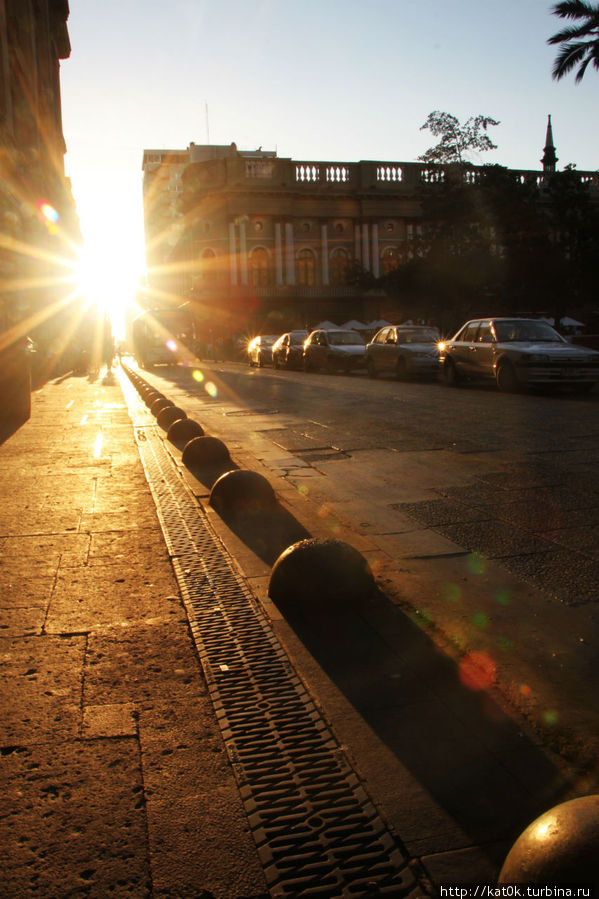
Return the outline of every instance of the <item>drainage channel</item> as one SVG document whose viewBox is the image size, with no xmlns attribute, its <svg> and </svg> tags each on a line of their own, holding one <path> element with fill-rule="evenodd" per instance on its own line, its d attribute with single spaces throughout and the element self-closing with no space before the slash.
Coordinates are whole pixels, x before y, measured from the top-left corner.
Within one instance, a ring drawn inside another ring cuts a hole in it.
<svg viewBox="0 0 599 899">
<path fill-rule="evenodd" d="M 184 482 L 154 425 L 135 427 L 136 440 L 181 591 L 221 732 L 233 767 L 271 897 L 414 897 L 428 895 L 419 877 L 420 868 L 411 864 L 403 848 L 381 818 L 324 719 L 314 704 L 227 551 L 211 527 L 205 513 Z"/>
</svg>

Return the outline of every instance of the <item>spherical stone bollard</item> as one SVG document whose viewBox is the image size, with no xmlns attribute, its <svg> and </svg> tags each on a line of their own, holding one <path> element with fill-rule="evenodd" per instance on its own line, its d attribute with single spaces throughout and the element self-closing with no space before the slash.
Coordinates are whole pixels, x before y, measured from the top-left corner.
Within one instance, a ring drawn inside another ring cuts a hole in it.
<svg viewBox="0 0 599 899">
<path fill-rule="evenodd" d="M 199 437 L 204 435 L 204 431 L 201 425 L 197 421 L 187 418 L 176 420 L 168 429 L 167 434 L 167 438 L 170 442 L 175 443 L 186 444 L 195 437 Z"/>
<path fill-rule="evenodd" d="M 507 856 L 499 876 L 498 884 L 579 884 L 599 882 L 599 795 L 591 795 L 562 803 L 549 810 L 530 824 L 515 842 Z"/>
<path fill-rule="evenodd" d="M 340 540 L 311 538 L 292 544 L 279 556 L 272 569 L 269 585 L 269 596 L 281 608 L 315 610 L 350 604 L 357 604 L 366 599 L 372 594 L 375 586 L 373 575 L 365 558 L 355 548 Z"/>
<path fill-rule="evenodd" d="M 241 469 L 237 469 L 225 473 L 218 478 L 212 488 L 209 503 L 221 516 L 234 515 L 247 515 L 251 516 L 272 510 L 276 503 L 275 492 L 267 479 L 257 472 Z"/>
<path fill-rule="evenodd" d="M 176 406 L 174 402 L 163 396 L 159 396 L 151 398 L 150 403 L 146 401 L 150 411 L 156 418 L 162 409 L 172 406 Z"/>
<path fill-rule="evenodd" d="M 198 436 L 189 441 L 184 448 L 182 455 L 182 462 L 187 467 L 197 467 L 217 465 L 230 459 L 229 451 L 224 443 L 217 438 L 209 436 Z"/>
<path fill-rule="evenodd" d="M 166 431 L 176 420 L 187 418 L 187 415 L 184 410 L 176 406 L 169 406 L 162 409 L 157 416 L 157 424 Z"/>
</svg>

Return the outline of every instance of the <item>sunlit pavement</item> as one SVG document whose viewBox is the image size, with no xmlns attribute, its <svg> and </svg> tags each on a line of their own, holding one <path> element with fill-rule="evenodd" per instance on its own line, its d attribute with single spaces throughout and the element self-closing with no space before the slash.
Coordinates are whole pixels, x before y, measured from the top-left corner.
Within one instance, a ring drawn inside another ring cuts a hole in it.
<svg viewBox="0 0 599 899">
<path fill-rule="evenodd" d="M 211 894 L 222 899 L 263 894 L 264 880 L 191 639 L 184 610 L 137 451 L 127 407 L 117 377 L 101 372 L 96 381 L 72 377 L 49 383 L 34 396 L 32 419 L 0 447 L 3 488 L 0 497 L 3 729 L 1 749 L 5 825 L 1 868 L 4 896 L 126 893 L 143 896 Z M 451 645 L 444 648 L 409 614 L 407 605 L 374 602 L 360 627 L 349 619 L 331 632 L 295 634 L 265 597 L 269 566 L 208 510 L 211 521 L 230 547 L 308 685 L 352 758 L 373 799 L 411 854 L 437 883 L 493 880 L 513 840 L 536 814 L 568 796 L 587 792 L 591 783 L 543 748 L 488 688 L 492 676 L 484 656 L 467 658 L 459 669 Z M 316 536 L 327 529 L 321 513 L 303 502 L 302 520 Z M 238 442 L 231 449 L 242 466 L 256 465 L 256 455 Z M 294 514 L 293 490 L 269 474 Z M 364 537 L 358 548 L 374 560 L 380 548 Z M 419 589 L 423 573 L 401 581 L 402 591 Z M 339 521 L 339 536 L 355 543 L 355 534 Z"/>
<path fill-rule="evenodd" d="M 216 896 L 259 896 L 265 885 L 243 815 L 238 793 L 213 716 L 176 583 L 140 462 L 124 400 L 116 378 L 101 371 L 97 380 L 72 377 L 49 383 L 34 395 L 32 418 L 0 447 L 0 532 L 2 608 L 2 730 L 1 751 L 3 826 L 0 871 L 2 896 L 125 895 L 200 895 L 205 888 Z"/>
</svg>

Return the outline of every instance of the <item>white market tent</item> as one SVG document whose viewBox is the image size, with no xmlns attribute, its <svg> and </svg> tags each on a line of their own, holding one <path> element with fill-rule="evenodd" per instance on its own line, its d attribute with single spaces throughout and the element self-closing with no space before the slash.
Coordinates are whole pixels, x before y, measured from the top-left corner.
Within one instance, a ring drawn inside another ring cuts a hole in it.
<svg viewBox="0 0 599 899">
<path fill-rule="evenodd" d="M 375 321 L 369 322 L 367 326 L 369 330 L 377 330 L 384 327 L 390 326 L 392 322 L 382 319 Z"/>
<path fill-rule="evenodd" d="M 367 330 L 369 326 L 357 320 L 353 319 L 348 321 L 341 326 L 344 329 L 361 331 L 362 330 Z"/>
<path fill-rule="evenodd" d="M 340 326 L 328 320 L 325 320 L 317 324 L 312 327 L 312 330 L 319 330 L 338 329 Z"/>
</svg>

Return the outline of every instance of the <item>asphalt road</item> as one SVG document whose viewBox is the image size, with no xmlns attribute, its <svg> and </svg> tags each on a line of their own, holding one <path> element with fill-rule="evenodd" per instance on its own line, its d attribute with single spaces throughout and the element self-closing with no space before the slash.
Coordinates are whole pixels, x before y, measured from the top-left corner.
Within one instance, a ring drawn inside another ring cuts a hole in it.
<svg viewBox="0 0 599 899">
<path fill-rule="evenodd" d="M 599 743 L 599 717 L 595 700 L 599 667 L 599 390 L 583 397 L 569 394 L 502 394 L 493 386 L 470 386 L 452 389 L 438 383 L 402 383 L 389 379 L 256 369 L 233 363 L 202 363 L 195 369 L 156 370 L 151 378 L 218 437 L 239 440 L 305 496 L 312 495 L 330 517 L 354 528 L 361 540 L 372 536 L 397 562 L 387 581 L 396 601 L 414 607 L 424 625 L 431 622 L 452 646 L 502 648 L 501 666 L 508 698 L 546 730 L 554 728 L 555 746 L 573 756 L 591 757 Z"/>
</svg>

